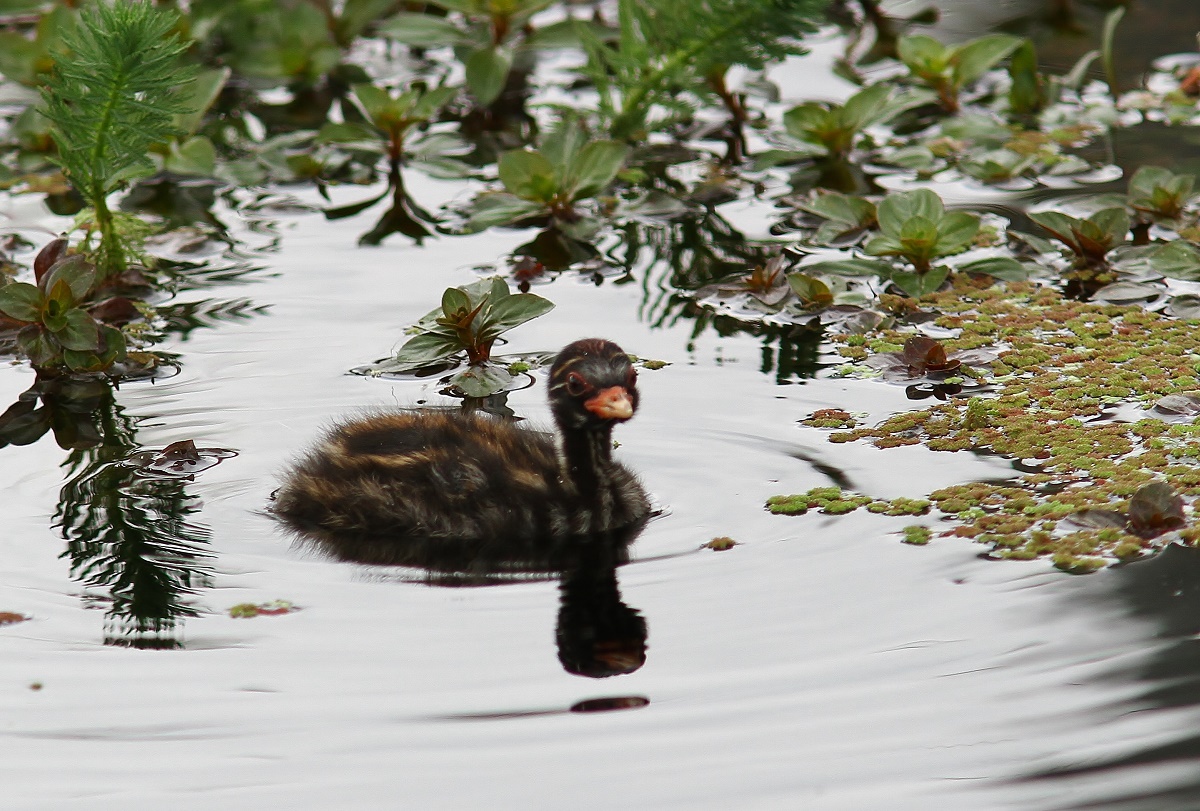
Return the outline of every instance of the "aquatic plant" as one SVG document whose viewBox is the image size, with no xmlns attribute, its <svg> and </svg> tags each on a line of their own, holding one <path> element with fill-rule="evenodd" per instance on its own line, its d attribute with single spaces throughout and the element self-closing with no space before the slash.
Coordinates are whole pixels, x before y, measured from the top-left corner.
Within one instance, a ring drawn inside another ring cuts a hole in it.
<svg viewBox="0 0 1200 811">
<path fill-rule="evenodd" d="M 89 372 L 107 369 L 125 354 L 125 342 L 122 333 L 113 327 L 99 323 L 86 309 L 97 282 L 97 268 L 80 254 L 66 253 L 66 239 L 58 239 L 46 246 L 39 255 L 35 264 L 36 284 L 13 282 L 0 287 L 0 312 L 13 322 L 9 325 L 18 329 L 17 346 L 36 369 L 47 371 Z"/>
<path fill-rule="evenodd" d="M 535 217 L 547 218 L 559 225 L 572 223 L 580 219 L 579 202 L 596 196 L 605 191 L 616 176 L 629 152 L 629 146 L 614 140 L 591 140 L 576 118 L 569 116 L 543 138 L 538 149 L 513 150 L 501 155 L 498 166 L 499 177 L 505 188 L 505 192 L 484 192 L 473 201 L 467 225 L 468 231 L 480 231 L 492 226 L 508 224 Z"/>
<path fill-rule="evenodd" d="M 432 4 L 452 13 L 445 17 L 405 11 L 391 17 L 380 25 L 380 34 L 411 46 L 423 48 L 452 47 L 464 67 L 466 87 L 478 104 L 486 108 L 499 98 L 507 83 L 515 60 L 540 42 L 560 43 L 563 33 L 573 38 L 574 28 L 571 22 L 558 23 L 539 32 L 531 29 L 530 17 L 550 5 L 553 0 L 437 0 Z"/>
<path fill-rule="evenodd" d="M 1078 218 L 1055 211 L 1029 212 L 1028 216 L 1069 250 L 1076 268 L 1098 270 L 1108 268 L 1108 254 L 1116 247 L 1125 243 L 1130 229 L 1130 219 L 1124 207 L 1111 207 L 1102 209 L 1087 217 Z"/>
<path fill-rule="evenodd" d="M 922 35 L 903 37 L 897 42 L 898 57 L 908 69 L 912 79 L 934 91 L 944 111 L 953 114 L 959 111 L 961 92 L 1018 48 L 1023 40 L 1009 35 L 993 34 L 948 47 L 928 36 Z"/>
<path fill-rule="evenodd" d="M 579 24 L 578 33 L 589 57 L 583 71 L 598 92 L 597 116 L 600 128 L 619 141 L 642 141 L 648 133 L 689 114 L 692 105 L 679 95 L 680 88 L 702 96 L 723 87 L 724 73 L 733 64 L 759 70 L 767 63 L 801 51 L 796 37 L 811 30 L 822 2 L 816 0 L 713 0 L 700 4 L 685 0 L 653 0 L 646 2 L 619 0 L 616 40 L 608 44 L 587 27 Z"/>
<path fill-rule="evenodd" d="M 1196 178 L 1190 174 L 1176 174 L 1165 168 L 1147 165 L 1138 168 L 1130 178 L 1128 187 L 1127 198 L 1128 205 L 1139 215 L 1155 219 L 1173 220 L 1178 218 L 1193 198 L 1192 193 Z"/>
<path fill-rule="evenodd" d="M 492 360 L 492 347 L 502 334 L 553 309 L 553 303 L 539 296 L 528 293 L 511 294 L 505 279 L 494 277 L 463 286 L 447 289 L 443 294 L 441 306 L 424 315 L 413 328 L 417 334 L 406 342 L 392 357 L 368 366 L 355 369 L 356 373 L 374 375 L 410 373 L 443 364 L 456 365 L 455 356 L 464 356 L 468 367 L 446 380 L 449 388 L 467 397 L 483 397 L 501 391 L 511 384 L 519 372 Z"/>
<path fill-rule="evenodd" d="M 778 139 L 780 147 L 755 156 L 756 167 L 760 168 L 816 156 L 843 161 L 849 154 L 866 128 L 878 124 L 884 124 L 906 110 L 933 101 L 936 97 L 927 91 L 911 90 L 904 92 L 897 92 L 886 84 L 876 84 L 858 91 L 843 103 L 825 102 L 808 102 L 789 109 L 782 118 L 788 140 Z"/>
<path fill-rule="evenodd" d="M 178 61 L 185 46 L 174 32 L 178 16 L 144 2 L 90 5 L 82 14 L 77 29 L 63 32 L 62 42 L 69 53 L 56 55 L 54 69 L 43 88 L 44 114 L 53 123 L 53 136 L 58 148 L 57 160 L 74 186 L 90 205 L 99 241 L 93 248 L 88 240 L 83 247 L 94 255 L 99 281 L 121 272 L 140 250 L 136 234 L 108 205 L 108 197 L 136 177 L 154 172 L 154 165 L 148 156 L 151 147 L 178 132 L 175 116 L 191 112 L 185 87 L 194 78 L 194 71 Z"/>
</svg>

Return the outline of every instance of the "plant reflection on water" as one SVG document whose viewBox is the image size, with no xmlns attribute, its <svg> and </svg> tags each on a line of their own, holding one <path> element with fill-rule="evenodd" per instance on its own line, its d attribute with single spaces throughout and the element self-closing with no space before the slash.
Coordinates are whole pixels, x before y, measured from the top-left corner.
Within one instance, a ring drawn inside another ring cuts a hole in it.
<svg viewBox="0 0 1200 811">
<path fill-rule="evenodd" d="M 182 647 L 177 635 L 180 620 L 198 613 L 189 598 L 210 585 L 209 530 L 189 518 L 200 508 L 195 497 L 186 492 L 195 472 L 233 454 L 219 449 L 197 449 L 188 441 L 159 452 L 137 451 L 136 424 L 115 401 L 112 383 L 104 377 L 74 378 L 40 376 L 0 418 L 0 444 L 28 445 L 51 431 L 59 445 L 70 452 L 64 464 L 68 477 L 60 491 L 54 523 L 68 543 L 64 555 L 71 560 L 71 573 L 106 610 L 104 645 L 160 649 Z"/>
</svg>

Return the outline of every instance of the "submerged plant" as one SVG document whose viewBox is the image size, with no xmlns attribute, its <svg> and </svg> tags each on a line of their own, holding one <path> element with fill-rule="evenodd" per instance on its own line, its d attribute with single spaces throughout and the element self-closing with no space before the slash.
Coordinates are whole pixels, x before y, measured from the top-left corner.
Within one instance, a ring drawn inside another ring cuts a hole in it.
<svg viewBox="0 0 1200 811">
<path fill-rule="evenodd" d="M 441 306 L 426 314 L 415 326 L 417 334 L 403 345 L 392 358 L 353 371 L 359 373 L 377 375 L 415 372 L 445 363 L 455 364 L 455 356 L 465 356 L 467 367 L 446 381 L 450 389 L 469 397 L 484 397 L 505 389 L 521 371 L 492 360 L 492 346 L 502 334 L 553 309 L 553 303 L 537 295 L 526 293 L 511 294 L 505 280 L 498 276 L 444 291 Z"/>
<path fill-rule="evenodd" d="M 173 32 L 178 16 L 144 2 L 94 3 L 83 12 L 78 28 L 63 33 L 63 43 L 70 53 L 56 56 L 55 67 L 43 90 L 44 114 L 50 119 L 59 153 L 57 159 L 69 179 L 91 208 L 99 240 L 95 247 L 86 246 L 95 256 L 99 280 L 121 272 L 140 249 L 108 205 L 108 197 L 137 177 L 152 173 L 155 167 L 148 156 L 151 147 L 177 133 L 176 115 L 190 112 L 185 86 L 192 80 L 195 71 L 178 63 L 185 46 Z"/>
</svg>

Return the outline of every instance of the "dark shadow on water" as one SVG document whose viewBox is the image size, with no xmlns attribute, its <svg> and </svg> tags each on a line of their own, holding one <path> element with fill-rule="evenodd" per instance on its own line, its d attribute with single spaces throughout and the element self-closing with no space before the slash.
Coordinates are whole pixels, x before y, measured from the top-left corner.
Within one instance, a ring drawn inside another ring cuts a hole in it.
<svg viewBox="0 0 1200 811">
<path fill-rule="evenodd" d="M 1152 652 L 1133 665 L 1109 672 L 1107 680 L 1137 686 L 1137 694 L 1115 709 L 1118 714 L 1187 710 L 1200 707 L 1200 549 L 1172 545 L 1153 558 L 1129 564 L 1095 577 L 1100 588 L 1086 593 L 1098 601 L 1122 603 L 1130 618 L 1150 622 L 1154 629 Z M 1127 785 L 1145 785 L 1145 778 L 1136 775 L 1155 767 L 1193 764 L 1192 778 L 1156 788 L 1114 792 L 1111 797 L 1055 807 L 1059 809 L 1104 809 L 1108 811 L 1165 811 L 1200 808 L 1200 730 L 1182 729 L 1171 741 L 1132 749 L 1127 754 L 1106 759 L 1089 758 L 1083 763 L 1049 767 L 1026 776 L 1021 780 L 1071 783 L 1099 775 L 1108 776 L 1110 783 L 1124 774 Z"/>
</svg>

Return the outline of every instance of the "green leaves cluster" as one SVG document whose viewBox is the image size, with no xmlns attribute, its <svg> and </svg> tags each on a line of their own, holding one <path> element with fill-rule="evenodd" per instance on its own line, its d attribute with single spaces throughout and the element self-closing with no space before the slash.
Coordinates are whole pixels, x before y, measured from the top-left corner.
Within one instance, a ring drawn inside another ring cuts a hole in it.
<svg viewBox="0 0 1200 811">
<path fill-rule="evenodd" d="M 37 285 L 14 281 L 0 288 L 0 313 L 13 320 L 20 329 L 17 336 L 18 347 L 38 370 L 99 371 L 108 368 L 125 354 L 124 338 L 119 330 L 99 323 L 84 309 L 97 279 L 96 267 L 79 254 L 62 255 L 66 241 L 60 239 L 48 246 L 39 257 Z"/>
<path fill-rule="evenodd" d="M 445 290 L 441 305 L 423 316 L 415 327 L 418 334 L 406 342 L 392 358 L 354 371 L 374 375 L 414 372 L 465 355 L 468 367 L 450 378 L 447 385 L 470 397 L 484 397 L 502 390 L 516 377 L 507 368 L 492 361 L 492 347 L 502 334 L 553 309 L 553 303 L 537 295 L 526 293 L 511 294 L 505 279 L 493 277 L 470 284 Z"/>
<path fill-rule="evenodd" d="M 56 55 L 55 68 L 43 89 L 44 113 L 53 125 L 53 136 L 58 148 L 58 161 L 74 186 L 94 210 L 101 238 L 95 254 L 100 279 L 121 271 L 127 263 L 129 248 L 123 243 L 107 204 L 107 196 L 135 178 L 154 172 L 155 166 L 148 156 L 153 145 L 165 141 L 177 131 L 175 116 L 191 112 L 184 89 L 195 73 L 177 61 L 185 46 L 173 32 L 179 17 L 144 2 L 97 3 L 86 8 L 76 29 L 64 32 L 62 42 L 69 53 Z"/>
<path fill-rule="evenodd" d="M 679 95 L 682 89 L 699 96 L 711 92 L 712 80 L 734 64 L 758 70 L 769 61 L 801 52 L 797 37 L 810 31 L 823 3 L 818 0 L 710 0 L 700 3 L 689 0 L 654 0 L 650 2 L 619 0 L 617 40 L 607 44 L 584 24 L 578 24 L 578 33 L 587 50 L 588 61 L 583 71 L 599 94 L 598 116 L 600 123 L 616 140 L 642 140 L 646 133 L 691 110 L 689 103 Z"/>
<path fill-rule="evenodd" d="M 576 203 L 600 195 L 611 183 L 622 166 L 629 152 L 629 146 L 613 140 L 589 140 L 588 135 L 574 118 L 567 118 L 544 139 L 537 150 L 515 150 L 504 153 L 498 162 L 498 175 L 506 191 L 485 193 L 475 199 L 467 225 L 468 230 L 476 231 L 537 216 L 545 216 L 561 222 L 571 222 L 579 218 Z"/>
<path fill-rule="evenodd" d="M 422 13 L 401 12 L 381 25 L 380 32 L 386 36 L 414 47 L 453 47 L 465 68 L 466 87 L 479 104 L 486 107 L 498 98 L 506 85 L 514 60 L 514 52 L 521 47 L 536 47 L 537 36 L 526 36 L 525 29 L 534 14 L 550 5 L 553 0 L 438 0 L 435 5 L 461 17 L 440 17 Z"/>
<path fill-rule="evenodd" d="M 981 224 L 978 216 L 962 211 L 947 211 L 941 198 L 929 189 L 918 189 L 912 191 L 891 193 L 875 206 L 860 198 L 829 194 L 821 195 L 805 206 L 805 210 L 829 220 L 816 233 L 828 243 L 846 234 L 854 234 L 874 224 L 879 229 L 863 245 L 862 251 L 870 256 L 895 258 L 907 264 L 857 258 L 828 261 L 806 266 L 804 271 L 849 275 L 876 275 L 891 282 L 908 295 L 916 297 L 936 290 L 951 272 L 947 265 L 934 266 L 934 261 L 965 252 L 980 232 Z M 988 257 L 958 264 L 959 270 L 1010 279 L 1020 279 L 1026 276 L 1025 268 L 1014 259 L 1007 257 Z"/>
<path fill-rule="evenodd" d="M 947 113 L 956 113 L 959 108 L 959 94 L 963 89 L 1016 50 L 1024 42 L 1021 38 L 1000 34 L 981 37 L 958 45 L 947 46 L 928 36 L 922 35 L 903 37 L 897 43 L 898 56 L 910 72 L 911 78 L 935 92 L 939 102 Z"/>
<path fill-rule="evenodd" d="M 1130 227 L 1130 218 L 1123 206 L 1102 209 L 1089 217 L 1077 218 L 1055 211 L 1030 212 L 1028 216 L 1070 250 L 1077 267 L 1107 268 L 1107 256 L 1109 252 L 1126 241 Z"/>
<path fill-rule="evenodd" d="M 757 162 L 759 167 L 815 155 L 836 160 L 846 159 L 864 129 L 872 125 L 885 123 L 904 111 L 933 101 L 935 96 L 927 91 L 915 90 L 897 93 L 885 84 L 876 84 L 860 90 L 842 104 L 827 102 L 807 102 L 792 108 L 784 114 L 783 122 L 787 134 L 793 141 L 785 144 L 783 149 L 770 151 L 759 156 Z"/>
</svg>

